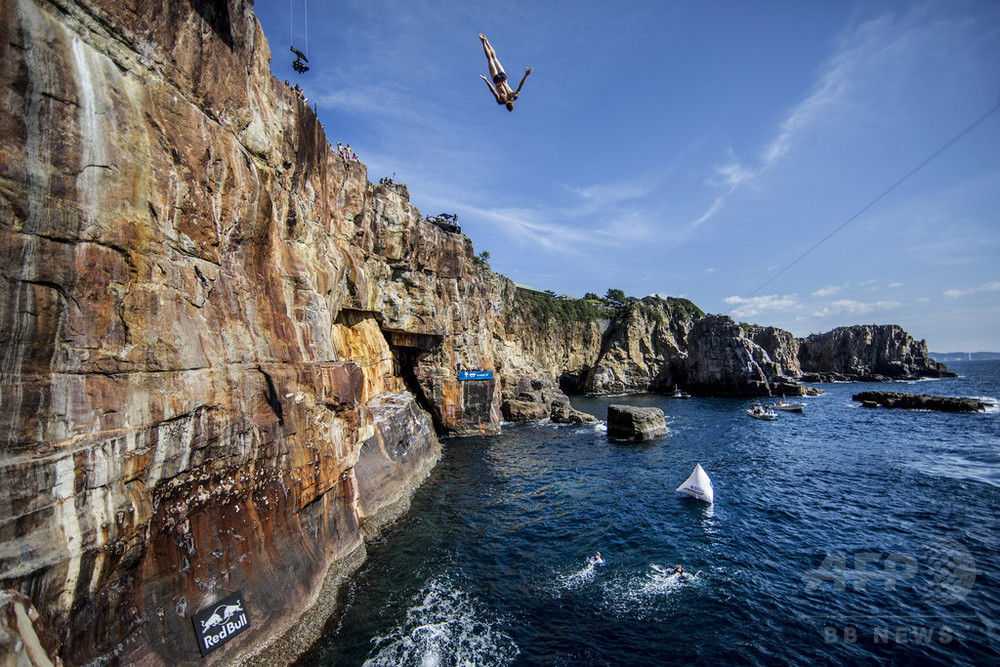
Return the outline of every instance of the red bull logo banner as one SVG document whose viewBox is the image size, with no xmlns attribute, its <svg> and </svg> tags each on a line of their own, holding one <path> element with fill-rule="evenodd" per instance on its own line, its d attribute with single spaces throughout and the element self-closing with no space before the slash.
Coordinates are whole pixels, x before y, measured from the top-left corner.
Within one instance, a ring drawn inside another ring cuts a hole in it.
<svg viewBox="0 0 1000 667">
<path fill-rule="evenodd" d="M 203 657 L 225 644 L 249 626 L 249 618 L 245 610 L 240 591 L 229 596 L 209 606 L 195 614 L 192 619 L 200 651 Z"/>
</svg>

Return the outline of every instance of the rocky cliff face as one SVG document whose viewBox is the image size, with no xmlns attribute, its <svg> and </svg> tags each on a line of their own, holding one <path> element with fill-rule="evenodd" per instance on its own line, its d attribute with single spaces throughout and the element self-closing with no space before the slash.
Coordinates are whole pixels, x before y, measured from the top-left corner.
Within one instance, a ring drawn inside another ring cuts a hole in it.
<svg viewBox="0 0 1000 667">
<path fill-rule="evenodd" d="M 127 12 L 111 0 L 1 0 L 0 5 L 0 123 L 6 139 L 0 147 L 0 342 L 0 587 L 26 593 L 58 637 L 62 658 L 72 663 L 113 658 L 125 663 L 174 664 L 198 660 L 190 616 L 233 591 L 242 591 L 251 627 L 206 660 L 233 661 L 277 639 L 364 557 L 364 538 L 399 513 L 441 453 L 434 426 L 446 433 L 498 432 L 500 396 L 493 383 L 458 383 L 454 365 L 491 369 L 497 355 L 491 334 L 504 308 L 501 280 L 474 267 L 471 242 L 422 221 L 403 186 L 373 186 L 361 164 L 340 160 L 305 101 L 270 75 L 264 36 L 247 2 L 132 2 Z"/>
<path fill-rule="evenodd" d="M 950 375 L 946 367 L 930 358 L 925 341 L 917 342 L 898 325 L 859 325 L 851 327 L 843 327 L 824 334 L 814 334 L 800 341 L 798 354 L 801 370 L 806 381 L 858 380 L 865 381 L 898 380 L 925 377 L 940 377 Z"/>
<path fill-rule="evenodd" d="M 502 380 L 502 409 L 505 419 L 512 420 L 551 418 L 555 421 L 576 421 L 593 419 L 571 410 L 565 393 L 617 394 L 653 391 L 670 387 L 684 377 L 677 372 L 683 367 L 685 336 L 695 317 L 703 314 L 687 300 L 649 297 L 620 310 L 597 306 L 581 300 L 554 299 L 517 290 L 509 283 L 510 288 L 505 294 L 505 312 L 501 330 L 494 334 L 502 341 L 496 346 L 498 367 Z"/>
<path fill-rule="evenodd" d="M 587 322 L 543 317 L 534 311 L 534 329 L 542 333 L 531 342 L 531 356 L 551 360 L 549 368 L 563 376 L 565 388 L 572 393 L 617 394 L 653 391 L 669 392 L 676 386 L 701 395 L 722 396 L 801 395 L 809 390 L 799 385 L 798 341 L 789 333 L 772 327 L 764 328 L 737 324 L 725 316 L 707 316 L 691 302 L 684 299 L 648 297 L 616 312 L 606 312 L 606 319 Z M 523 323 L 509 324 L 509 330 L 528 329 Z M 564 341 L 577 341 L 577 348 Z M 579 341 L 587 341 L 589 345 L 579 346 Z"/>
<path fill-rule="evenodd" d="M 711 315 L 698 320 L 688 338 L 687 390 L 696 394 L 722 396 L 741 396 L 802 395 L 806 390 L 796 383 L 794 379 L 784 375 L 785 368 L 761 345 L 755 340 L 755 334 L 765 343 L 771 342 L 766 335 L 751 328 L 738 325 L 726 316 Z"/>
<path fill-rule="evenodd" d="M 513 283 L 505 280 L 504 301 L 504 315 L 499 329 L 495 331 L 497 364 L 502 384 L 502 402 L 505 420 L 542 419 L 561 414 L 563 405 L 569 405 L 563 390 L 576 391 L 579 376 L 599 354 L 603 333 L 608 323 L 592 313 L 574 309 L 572 304 L 527 294 L 516 289 Z"/>
<path fill-rule="evenodd" d="M 694 323 L 703 313 L 688 300 L 648 297 L 619 310 L 597 307 L 581 301 L 562 301 L 521 295 L 510 301 L 503 331 L 505 343 L 500 356 L 523 368 L 534 366 L 541 374 L 558 379 L 561 388 L 570 393 L 615 394 L 665 390 L 685 381 L 686 337 Z"/>
<path fill-rule="evenodd" d="M 686 382 L 687 338 L 695 322 L 703 313 L 688 301 L 680 299 L 664 299 L 648 297 L 618 312 L 606 332 L 600 353 L 593 365 L 584 376 L 580 388 L 587 393 L 613 394 L 668 390 L 677 384 Z"/>
<path fill-rule="evenodd" d="M 546 371 L 562 375 L 564 388 L 572 393 L 616 394 L 652 391 L 669 392 L 675 385 L 695 394 L 711 396 L 796 396 L 816 392 L 801 382 L 893 380 L 948 375 L 947 368 L 929 358 L 925 344 L 916 342 L 897 325 L 859 325 L 799 339 L 781 329 L 734 323 L 728 316 L 705 315 L 687 300 L 648 297 L 625 309 L 605 312 L 605 318 L 579 322 L 563 313 L 561 317 L 528 310 L 515 321 L 508 317 L 507 328 L 529 339 L 526 357 L 546 360 Z M 530 337 L 528 330 L 543 334 Z"/>
</svg>

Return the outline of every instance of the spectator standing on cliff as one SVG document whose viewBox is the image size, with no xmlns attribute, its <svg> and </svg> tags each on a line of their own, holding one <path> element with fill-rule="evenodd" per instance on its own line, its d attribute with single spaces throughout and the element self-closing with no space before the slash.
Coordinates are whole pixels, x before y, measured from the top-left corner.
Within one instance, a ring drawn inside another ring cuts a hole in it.
<svg viewBox="0 0 1000 667">
<path fill-rule="evenodd" d="M 497 103 L 501 105 L 505 105 L 509 112 L 512 112 L 514 107 L 513 103 L 518 97 L 522 87 L 528 75 L 534 70 L 531 66 L 527 68 L 516 90 L 511 89 L 507 81 L 507 76 L 497 58 L 495 51 L 484 35 L 480 33 L 479 35 L 486 55 L 490 74 L 492 78 L 492 82 L 484 75 L 479 75 L 487 84 Z"/>
</svg>

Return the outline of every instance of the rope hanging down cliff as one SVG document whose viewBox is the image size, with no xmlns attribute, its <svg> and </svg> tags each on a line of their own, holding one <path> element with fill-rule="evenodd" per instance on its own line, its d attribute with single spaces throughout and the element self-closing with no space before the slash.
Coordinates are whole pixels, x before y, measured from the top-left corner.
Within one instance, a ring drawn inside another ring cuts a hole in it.
<svg viewBox="0 0 1000 667">
<path fill-rule="evenodd" d="M 304 31 L 305 47 L 305 53 L 295 48 L 294 43 L 294 11 L 293 11 L 295 0 L 290 0 L 290 49 L 296 57 L 292 65 L 296 72 L 301 74 L 309 70 L 308 61 L 308 25 L 307 0 L 303 0 Z"/>
<path fill-rule="evenodd" d="M 1000 109 L 1000 102 L 999 102 L 960 132 L 894 183 L 865 205 L 853 215 L 779 271 L 743 298 L 749 298 L 753 296 L 799 262 L 889 194 L 895 189 L 926 166 L 940 155 L 981 124 Z"/>
</svg>

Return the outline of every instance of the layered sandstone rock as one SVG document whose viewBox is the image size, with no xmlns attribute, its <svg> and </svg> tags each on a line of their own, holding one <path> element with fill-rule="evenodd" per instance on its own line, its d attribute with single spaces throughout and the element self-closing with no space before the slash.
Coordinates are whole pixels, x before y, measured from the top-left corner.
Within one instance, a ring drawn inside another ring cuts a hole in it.
<svg viewBox="0 0 1000 667">
<path fill-rule="evenodd" d="M 27 597 L 15 591 L 7 590 L 0 590 L 0 663 L 6 667 L 61 665 L 62 661 L 58 654 L 58 641 L 54 634 L 46 627 L 40 615 Z"/>
<path fill-rule="evenodd" d="M 132 3 L 128 12 L 109 0 L 4 0 L 0 5 L 0 128 L 0 242 L 4 280 L 0 295 L 0 586 L 29 594 L 68 663 L 114 658 L 124 663 L 181 664 L 198 660 L 190 616 L 231 592 L 242 591 L 251 627 L 206 660 L 232 662 L 279 637 L 364 558 L 364 537 L 400 513 L 441 452 L 433 425 L 448 433 L 499 431 L 499 392 L 491 385 L 469 389 L 458 382 L 455 364 L 491 369 L 496 355 L 485 332 L 503 311 L 502 287 L 474 266 L 470 241 L 422 221 L 403 186 L 372 186 L 362 164 L 340 160 L 305 101 L 269 74 L 269 50 L 248 3 Z"/>
</svg>

